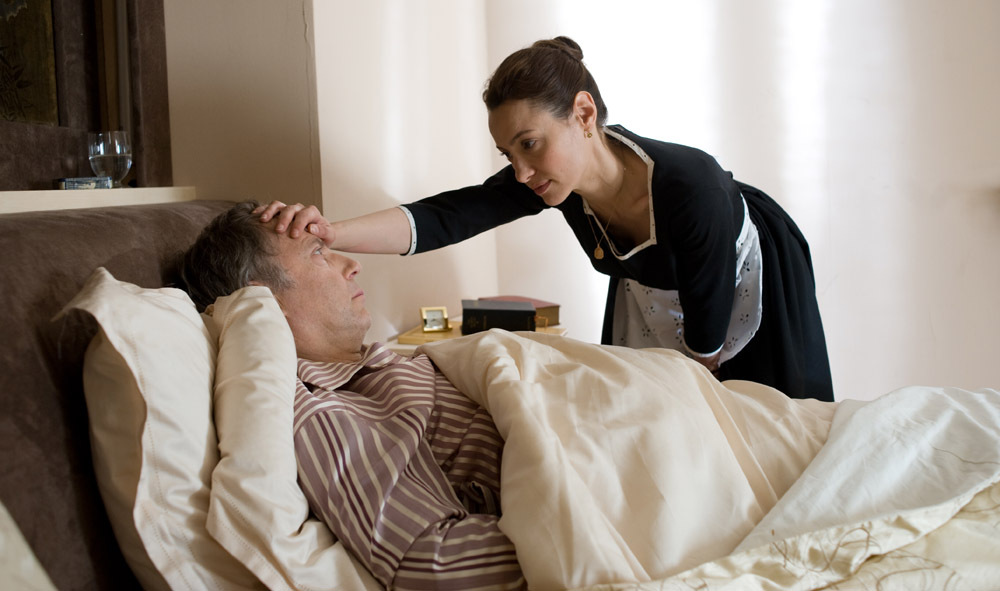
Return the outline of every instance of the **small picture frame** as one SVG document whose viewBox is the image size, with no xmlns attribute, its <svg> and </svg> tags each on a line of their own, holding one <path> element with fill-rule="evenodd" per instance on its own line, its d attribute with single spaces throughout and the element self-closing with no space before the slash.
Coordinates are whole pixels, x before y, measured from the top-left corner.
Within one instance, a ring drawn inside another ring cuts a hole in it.
<svg viewBox="0 0 1000 591">
<path fill-rule="evenodd" d="M 442 332 L 451 330 L 446 307 L 421 307 L 420 310 L 422 322 L 422 328 L 423 332 Z"/>
</svg>

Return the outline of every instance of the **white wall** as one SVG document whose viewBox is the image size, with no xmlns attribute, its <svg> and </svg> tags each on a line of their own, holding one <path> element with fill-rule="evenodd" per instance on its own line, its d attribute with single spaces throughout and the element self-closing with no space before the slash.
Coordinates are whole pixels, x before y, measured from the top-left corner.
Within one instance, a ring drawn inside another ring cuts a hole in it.
<svg viewBox="0 0 1000 591">
<path fill-rule="evenodd" d="M 487 74 L 483 2 L 463 0 L 369 0 L 365 2 L 315 2 L 317 87 L 322 167 L 324 215 L 332 219 L 347 218 L 408 202 L 445 190 L 480 182 L 491 173 L 488 149 L 491 145 L 478 92 Z M 369 337 L 382 341 L 419 324 L 421 306 L 446 306 L 452 315 L 461 314 L 461 299 L 497 294 L 497 252 L 494 234 L 488 233 L 457 246 L 416 256 L 354 255 L 363 265 L 361 280 L 374 321 Z"/>
<path fill-rule="evenodd" d="M 580 42 L 608 103 L 611 119 L 645 135 L 704 148 L 740 179 L 764 188 L 793 215 L 811 243 L 838 397 L 869 398 L 909 383 L 1000 387 L 998 296 L 1000 285 L 1000 143 L 1000 4 L 992 0 L 886 0 L 879 3 L 825 0 L 599 1 L 595 0 L 327 0 L 311 6 L 314 29 L 308 29 L 308 4 L 225 2 L 226 11 L 185 0 L 167 4 L 175 180 L 220 192 L 232 187 L 274 190 L 299 182 L 302 194 L 322 188 L 322 204 L 328 217 L 348 217 L 482 180 L 501 165 L 489 136 L 480 96 L 485 79 L 506 54 L 539 38 L 565 33 Z M 560 302 L 572 336 L 597 341 L 605 288 L 557 214 L 546 213 L 451 248 L 414 257 L 367 257 L 362 278 L 376 322 L 371 336 L 380 340 L 416 324 L 420 305 L 443 305 L 458 311 L 460 298 L 497 293 L 519 293 Z M 289 157 L 254 158 L 254 137 L 285 137 Z M 230 71 L 233 62 L 261 62 L 256 83 Z M 315 56 L 315 98 L 299 90 L 310 81 L 311 54 Z"/>
</svg>

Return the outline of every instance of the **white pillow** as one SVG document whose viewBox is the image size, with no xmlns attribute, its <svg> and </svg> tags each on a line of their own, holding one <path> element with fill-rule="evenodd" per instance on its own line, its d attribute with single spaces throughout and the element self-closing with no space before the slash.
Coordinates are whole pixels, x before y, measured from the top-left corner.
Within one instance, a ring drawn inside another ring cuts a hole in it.
<svg viewBox="0 0 1000 591">
<path fill-rule="evenodd" d="M 310 517 L 307 500 L 298 485 L 293 436 L 293 405 L 296 383 L 297 359 L 293 337 L 279 306 L 268 288 L 251 286 L 216 301 L 206 322 L 218 339 L 219 349 L 214 395 L 215 415 L 221 458 L 212 474 L 211 497 L 207 526 L 214 537 L 273 591 L 300 589 L 319 591 L 328 589 L 373 590 L 382 588 L 364 567 L 354 560 L 320 520 Z"/>
<path fill-rule="evenodd" d="M 104 503 L 123 554 L 145 590 L 209 589 L 230 590 L 262 589 L 261 583 L 210 536 L 205 528 L 209 499 L 208 480 L 218 460 L 216 436 L 211 417 L 211 395 L 216 347 L 193 303 L 184 292 L 176 289 L 145 289 L 115 280 L 103 267 L 93 273 L 80 292 L 63 310 L 82 309 L 93 315 L 101 327 L 87 350 L 84 367 L 84 383 L 96 476 Z"/>
</svg>

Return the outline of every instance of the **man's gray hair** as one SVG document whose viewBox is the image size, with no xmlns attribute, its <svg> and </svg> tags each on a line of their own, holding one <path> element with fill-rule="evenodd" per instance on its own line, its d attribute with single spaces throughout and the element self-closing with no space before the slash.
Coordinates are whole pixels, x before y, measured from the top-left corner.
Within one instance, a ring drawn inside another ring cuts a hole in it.
<svg viewBox="0 0 1000 591">
<path fill-rule="evenodd" d="M 238 204 L 215 218 L 203 229 L 196 241 L 184 255 L 180 271 L 181 281 L 200 311 L 218 299 L 255 282 L 268 286 L 273 292 L 278 293 L 295 285 L 276 261 L 277 251 L 277 236 L 272 229 L 261 224 L 258 216 L 252 213 L 259 204 L 255 201 L 247 201 Z"/>
</svg>

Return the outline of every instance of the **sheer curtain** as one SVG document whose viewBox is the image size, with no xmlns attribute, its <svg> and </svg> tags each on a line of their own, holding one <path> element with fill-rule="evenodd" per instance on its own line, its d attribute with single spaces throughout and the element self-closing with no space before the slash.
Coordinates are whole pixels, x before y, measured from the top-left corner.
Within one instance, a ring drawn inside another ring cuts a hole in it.
<svg viewBox="0 0 1000 591">
<path fill-rule="evenodd" d="M 609 107 L 610 119 L 642 135 L 703 148 L 736 176 L 767 191 L 792 215 L 810 243 L 838 397 L 870 398 L 907 384 L 947 384 L 967 387 L 1000 386 L 1000 367 L 995 363 L 1000 316 L 990 298 L 1000 291 L 1000 267 L 994 259 L 1000 248 L 1000 134 L 1000 4 L 987 0 L 963 0 L 943 8 L 939 3 L 896 0 L 878 3 L 787 0 L 640 1 L 526 0 L 486 3 L 490 69 L 512 51 L 540 38 L 566 34 L 579 42 Z M 589 268 L 586 257 L 554 216 L 504 228 L 497 235 L 500 288 L 548 294 L 568 307 L 572 337 L 597 340 L 606 282 Z"/>
</svg>

